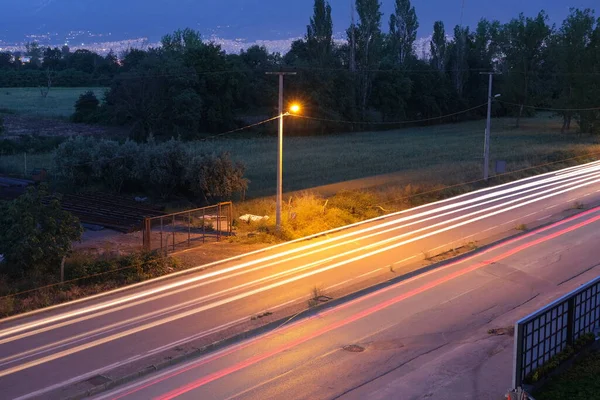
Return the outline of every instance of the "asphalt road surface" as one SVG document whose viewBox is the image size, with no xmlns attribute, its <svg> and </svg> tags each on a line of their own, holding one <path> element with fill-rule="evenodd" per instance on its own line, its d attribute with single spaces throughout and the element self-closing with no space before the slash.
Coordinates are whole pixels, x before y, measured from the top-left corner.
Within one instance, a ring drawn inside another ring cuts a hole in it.
<svg viewBox="0 0 600 400">
<path fill-rule="evenodd" d="M 600 203 L 600 163 L 592 163 L 460 196 L 395 214 L 306 241 L 299 241 L 218 265 L 210 269 L 138 286 L 132 289 L 23 317 L 0 321 L 0 392 L 3 398 L 50 398 L 55 389 L 100 376 L 107 371 L 149 358 L 166 349 L 231 328 L 266 310 L 275 311 L 288 304 L 305 303 L 315 285 L 328 291 L 405 268 L 429 255 L 506 232 L 521 224 L 542 223 L 577 203 L 590 204 Z"/>
<path fill-rule="evenodd" d="M 600 269 L 598 244 L 600 240 L 600 206 L 587 212 L 489 248 L 464 260 L 399 283 L 251 340 L 243 342 L 202 358 L 152 376 L 101 396 L 97 399 L 296 399 L 501 399 L 511 384 L 512 360 L 512 340 L 510 328 L 516 320 L 557 297 L 598 276 Z"/>
</svg>

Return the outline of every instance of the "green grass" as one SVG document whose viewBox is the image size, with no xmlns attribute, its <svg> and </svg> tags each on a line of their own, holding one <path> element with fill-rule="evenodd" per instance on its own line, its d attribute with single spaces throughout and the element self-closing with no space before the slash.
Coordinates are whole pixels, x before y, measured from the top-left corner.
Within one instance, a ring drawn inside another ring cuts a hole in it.
<svg viewBox="0 0 600 400">
<path fill-rule="evenodd" d="M 482 174 L 484 129 L 485 121 L 474 121 L 465 123 L 380 132 L 370 132 L 312 137 L 293 137 L 284 139 L 284 191 L 293 191 L 355 179 L 390 173 L 400 173 L 407 183 L 434 183 L 452 184 L 480 178 Z M 600 147 L 593 147 L 600 143 L 597 137 L 560 133 L 559 119 L 546 117 L 523 120 L 521 129 L 514 129 L 514 119 L 495 119 L 492 124 L 491 160 L 493 173 L 495 160 L 507 160 L 507 172 L 594 151 L 600 151 Z M 196 152 L 213 152 L 229 151 L 234 159 L 243 162 L 247 168 L 247 177 L 251 180 L 248 196 L 260 196 L 273 194 L 276 176 L 277 139 L 273 137 L 241 139 L 239 133 L 235 138 L 196 143 Z"/>
<path fill-rule="evenodd" d="M 595 352 L 588 355 L 559 376 L 553 379 L 539 391 L 533 394 L 537 400 L 561 400 L 565 399 L 574 400 L 587 400 L 600 398 L 600 381 L 598 378 L 600 375 L 600 352 Z"/>
<path fill-rule="evenodd" d="M 74 113 L 74 105 L 79 96 L 89 90 L 93 91 L 100 100 L 103 96 L 106 88 L 95 87 L 87 88 L 82 87 L 78 88 L 69 88 L 57 87 L 52 89 L 46 98 L 42 97 L 38 88 L 0 88 L 0 110 L 20 114 L 35 115 L 45 117 L 68 117 Z"/>
</svg>

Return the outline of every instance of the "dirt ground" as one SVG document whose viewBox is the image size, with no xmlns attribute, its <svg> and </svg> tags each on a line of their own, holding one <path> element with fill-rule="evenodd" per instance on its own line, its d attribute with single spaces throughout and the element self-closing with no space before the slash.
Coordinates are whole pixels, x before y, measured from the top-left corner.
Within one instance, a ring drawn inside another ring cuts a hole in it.
<svg viewBox="0 0 600 400">
<path fill-rule="evenodd" d="M 6 137 L 16 137 L 26 135 L 51 136 L 65 136 L 69 137 L 74 136 L 99 136 L 104 138 L 109 137 L 128 136 L 127 130 L 120 128 L 95 125 L 78 124 L 67 121 L 54 118 L 42 118 L 38 116 L 16 115 L 8 114 L 3 116 L 7 135 Z"/>
<path fill-rule="evenodd" d="M 97 254 L 125 255 L 133 252 L 142 250 L 143 237 L 141 231 L 125 234 L 108 229 L 98 231 L 85 230 L 81 242 L 74 245 L 74 250 L 88 253 Z M 173 256 L 185 265 L 189 267 L 201 265 L 225 259 L 270 246 L 267 244 L 245 244 L 230 242 L 226 239 L 219 242 L 212 242 L 206 243 L 194 248 L 175 253 Z"/>
</svg>

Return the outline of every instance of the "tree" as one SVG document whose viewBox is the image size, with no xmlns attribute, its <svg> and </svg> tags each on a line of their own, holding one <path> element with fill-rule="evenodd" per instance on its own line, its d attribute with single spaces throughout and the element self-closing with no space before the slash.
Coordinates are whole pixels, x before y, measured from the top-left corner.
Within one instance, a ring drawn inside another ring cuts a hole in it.
<svg viewBox="0 0 600 400">
<path fill-rule="evenodd" d="M 49 47 L 44 50 L 44 55 L 42 65 L 43 69 L 50 69 L 56 71 L 64 68 L 64 64 L 62 51 L 58 48 L 51 48 Z"/>
<path fill-rule="evenodd" d="M 234 194 L 239 193 L 244 194 L 248 186 L 248 180 L 244 178 L 245 168 L 243 164 L 233 162 L 228 153 L 224 153 L 217 156 L 208 156 L 196 157 L 191 161 L 191 165 L 187 174 L 187 180 L 192 191 L 197 197 L 201 198 L 207 203 L 222 200 L 230 200 Z"/>
<path fill-rule="evenodd" d="M 587 92 L 593 77 L 582 75 L 582 71 L 590 71 L 593 67 L 593 60 L 590 56 L 590 46 L 593 40 L 594 28 L 596 22 L 592 10 L 572 9 L 555 36 L 551 47 L 552 57 L 556 62 L 559 70 L 562 74 L 557 82 L 557 98 L 553 105 L 557 108 L 568 109 L 585 108 L 589 107 Z M 560 112 L 563 118 L 562 133 L 570 129 L 571 121 L 575 114 L 572 110 Z"/>
<path fill-rule="evenodd" d="M 545 59 L 544 55 L 548 41 L 553 29 L 547 24 L 548 16 L 542 11 L 534 18 L 526 17 L 521 13 L 518 18 L 513 19 L 501 28 L 501 51 L 504 56 L 504 72 L 509 75 L 509 91 L 514 97 L 519 106 L 516 126 L 519 127 L 520 119 L 523 114 L 524 106 L 530 97 L 532 86 L 532 81 L 541 70 Z"/>
<path fill-rule="evenodd" d="M 99 110 L 100 102 L 92 90 L 85 93 L 81 94 L 75 104 L 75 112 L 71 118 L 73 122 L 86 122 L 84 123 L 94 122 L 94 120 L 97 116 L 98 110 Z"/>
<path fill-rule="evenodd" d="M 446 57 L 447 41 L 443 21 L 436 21 L 434 24 L 434 29 L 431 41 L 430 42 L 431 64 L 433 67 L 440 71 L 444 71 L 446 62 Z"/>
<path fill-rule="evenodd" d="M 310 21 L 310 23 L 307 27 L 307 32 L 306 39 L 309 55 L 312 60 L 316 60 L 318 64 L 325 65 L 330 58 L 333 46 L 333 26 L 331 14 L 331 7 L 329 3 L 324 0 L 315 0 L 314 7 L 314 14 Z"/>
<path fill-rule="evenodd" d="M 190 28 L 187 28 L 183 30 L 178 30 L 171 34 L 163 36 L 161 43 L 163 49 L 168 52 L 182 53 L 187 50 L 201 47 L 203 44 L 200 33 Z"/>
<path fill-rule="evenodd" d="M 30 187 L 25 194 L 13 201 L 0 205 L 0 252 L 4 257 L 3 268 L 9 275 L 22 277 L 43 274 L 52 274 L 57 273 L 61 260 L 70 253 L 73 241 L 80 240 L 83 230 L 77 218 L 60 208 L 60 199 L 49 194 L 45 186 Z"/>
<path fill-rule="evenodd" d="M 469 65 L 468 64 L 468 52 L 470 45 L 470 33 L 468 27 L 464 28 L 458 25 L 456 25 L 454 29 L 454 38 L 450 45 L 448 53 L 449 63 L 454 84 L 455 89 L 459 96 L 463 97 L 463 93 L 468 74 Z"/>
<path fill-rule="evenodd" d="M 381 5 L 378 0 L 356 0 L 356 11 L 359 17 L 359 23 L 355 26 L 350 28 L 348 32 L 348 38 L 355 37 L 356 55 L 359 77 L 359 105 L 363 119 L 366 117 L 366 111 L 374 74 L 371 70 L 378 68 L 381 58 L 382 43 L 381 24 L 382 13 L 380 9 Z"/>
<path fill-rule="evenodd" d="M 12 61 L 13 57 L 11 53 L 9 52 L 0 52 L 0 69 L 8 69 L 13 67 L 13 63 Z"/>
<path fill-rule="evenodd" d="M 396 0 L 395 5 L 395 13 L 391 14 L 390 19 L 390 39 L 399 64 L 405 64 L 407 58 L 414 55 L 414 50 L 413 46 L 416 39 L 417 32 L 419 25 L 415 9 L 411 4 L 410 0 Z"/>
<path fill-rule="evenodd" d="M 70 47 L 68 45 L 64 45 L 61 47 L 61 51 L 62 57 L 63 59 L 67 59 L 71 53 L 70 51 Z"/>
<path fill-rule="evenodd" d="M 31 65 L 36 65 L 34 66 L 40 67 L 42 63 L 42 50 L 37 42 L 29 42 L 27 43 L 26 44 L 26 54 L 29 58 L 30 56 L 30 61 Z"/>
</svg>

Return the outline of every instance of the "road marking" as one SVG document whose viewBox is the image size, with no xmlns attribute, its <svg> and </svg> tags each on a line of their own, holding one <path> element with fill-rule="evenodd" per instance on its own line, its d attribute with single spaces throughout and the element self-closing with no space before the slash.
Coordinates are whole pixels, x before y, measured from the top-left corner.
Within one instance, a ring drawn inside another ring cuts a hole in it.
<svg viewBox="0 0 600 400">
<path fill-rule="evenodd" d="M 547 216 L 537 219 L 537 221 L 542 221 L 552 217 L 552 215 L 547 215 Z"/>
<path fill-rule="evenodd" d="M 356 279 L 357 278 L 352 278 L 339 283 L 333 285 L 326 288 L 325 287 L 325 291 L 330 290 L 336 287 L 344 285 Z"/>
<path fill-rule="evenodd" d="M 498 225 L 494 226 L 490 228 L 483 230 L 482 233 L 485 232 L 487 232 L 498 228 L 502 226 L 501 225 Z"/>
<path fill-rule="evenodd" d="M 360 278 L 362 278 L 378 272 L 382 270 L 383 270 L 383 268 L 379 268 L 377 269 L 372 271 L 358 276 L 357 275 L 357 279 Z"/>
<path fill-rule="evenodd" d="M 395 266 L 411 260 L 417 258 L 417 256 L 415 255 L 393 263 L 392 265 Z"/>
<path fill-rule="evenodd" d="M 550 206 L 545 208 L 545 210 L 549 210 L 557 207 L 561 204 L 555 204 L 557 205 Z"/>
</svg>

